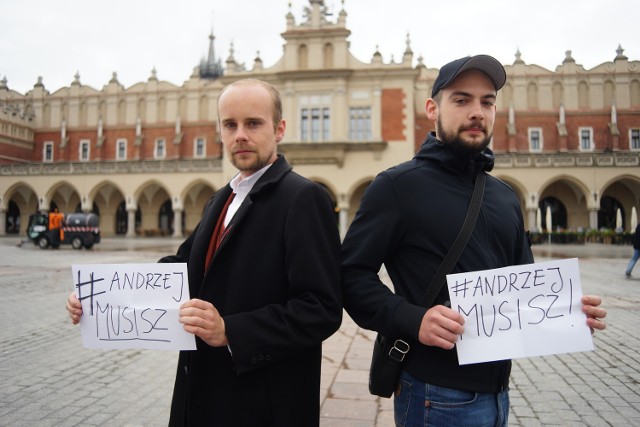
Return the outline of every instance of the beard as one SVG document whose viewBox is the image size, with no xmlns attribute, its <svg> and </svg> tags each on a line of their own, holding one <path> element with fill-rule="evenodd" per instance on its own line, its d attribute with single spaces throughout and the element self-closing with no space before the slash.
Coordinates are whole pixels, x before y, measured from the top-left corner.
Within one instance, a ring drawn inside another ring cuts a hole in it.
<svg viewBox="0 0 640 427">
<path fill-rule="evenodd" d="M 242 172 L 247 176 L 252 174 L 260 170 L 270 164 L 275 160 L 276 154 L 275 152 L 265 151 L 258 148 L 253 148 L 241 146 L 235 148 L 248 151 L 242 154 L 238 153 L 234 154 L 232 150 L 228 149 L 227 154 L 232 165 L 241 172 Z"/>
<path fill-rule="evenodd" d="M 233 166 L 237 168 L 241 172 L 253 173 L 261 169 L 269 164 L 268 159 L 264 159 L 258 156 L 254 159 L 239 159 L 233 156 L 231 156 L 230 160 Z"/>
<path fill-rule="evenodd" d="M 486 149 L 489 145 L 492 137 L 492 133 L 489 133 L 484 125 L 475 123 L 465 127 L 460 127 L 454 132 L 448 132 L 444 130 L 441 121 L 436 121 L 437 132 L 440 140 L 453 150 L 458 156 L 472 158 L 476 156 Z M 462 139 L 461 133 L 469 128 L 481 128 L 485 136 L 486 137 L 477 143 Z"/>
</svg>

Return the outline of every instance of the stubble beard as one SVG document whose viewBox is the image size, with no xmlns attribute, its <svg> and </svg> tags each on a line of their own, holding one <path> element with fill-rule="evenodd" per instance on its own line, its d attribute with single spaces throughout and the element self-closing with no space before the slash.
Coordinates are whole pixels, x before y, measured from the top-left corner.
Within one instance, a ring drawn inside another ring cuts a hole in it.
<svg viewBox="0 0 640 427">
<path fill-rule="evenodd" d="M 486 127 L 482 125 L 473 124 L 472 127 L 481 127 L 485 135 L 484 139 L 477 143 L 464 140 L 461 136 L 461 134 L 466 128 L 462 127 L 457 129 L 455 133 L 445 131 L 440 120 L 436 122 L 437 131 L 440 141 L 448 145 L 454 152 L 460 156 L 468 157 L 472 158 L 478 155 L 488 147 L 491 141 L 492 133 L 488 133 Z"/>
<path fill-rule="evenodd" d="M 230 154 L 230 160 L 233 166 L 241 172 L 247 176 L 252 174 L 260 170 L 270 164 L 271 155 L 267 156 L 261 156 L 258 151 L 252 151 L 252 152 L 247 159 L 247 154 L 239 155 Z"/>
</svg>

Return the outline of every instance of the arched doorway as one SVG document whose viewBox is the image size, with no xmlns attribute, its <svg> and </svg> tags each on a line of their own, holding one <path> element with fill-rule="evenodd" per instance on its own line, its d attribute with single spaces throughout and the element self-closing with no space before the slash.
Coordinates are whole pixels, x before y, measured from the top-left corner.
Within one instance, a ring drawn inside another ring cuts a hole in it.
<svg viewBox="0 0 640 427">
<path fill-rule="evenodd" d="M 18 205 L 13 200 L 9 200 L 8 209 L 6 216 L 6 220 L 5 229 L 7 234 L 20 234 L 20 210 Z"/>
<path fill-rule="evenodd" d="M 598 212 L 598 229 L 616 229 L 616 223 L 617 211 L 619 208 L 622 216 L 622 224 L 625 224 L 625 217 L 626 217 L 623 205 L 618 200 L 613 197 L 607 196 L 601 197 L 600 205 L 600 209 Z"/>
<path fill-rule="evenodd" d="M 126 204 L 123 200 L 118 206 L 116 210 L 115 219 L 115 235 L 126 235 L 128 228 L 128 214 L 126 208 Z"/>
<path fill-rule="evenodd" d="M 171 199 L 167 199 L 161 206 L 159 211 L 158 220 L 158 227 L 161 233 L 165 235 L 172 235 L 174 230 L 173 229 L 173 224 L 174 216 Z"/>
<path fill-rule="evenodd" d="M 540 201 L 539 206 L 542 216 L 542 228 L 549 231 L 560 229 L 567 229 L 567 212 L 563 203 L 558 199 L 554 197 L 546 197 Z M 547 224 L 547 208 L 549 208 L 551 213 L 551 224 Z"/>
</svg>

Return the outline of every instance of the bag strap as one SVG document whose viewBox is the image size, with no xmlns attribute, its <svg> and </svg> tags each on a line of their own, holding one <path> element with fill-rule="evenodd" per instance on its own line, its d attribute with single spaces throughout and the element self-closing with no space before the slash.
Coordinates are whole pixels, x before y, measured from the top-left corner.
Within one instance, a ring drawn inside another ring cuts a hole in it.
<svg viewBox="0 0 640 427">
<path fill-rule="evenodd" d="M 435 274 L 421 301 L 421 306 L 430 308 L 439 292 L 446 283 L 446 275 L 453 269 L 466 245 L 474 228 L 479 212 L 483 197 L 486 178 L 486 173 L 481 171 L 476 177 L 476 181 L 470 203 L 463 225 L 447 255 L 441 264 Z"/>
</svg>

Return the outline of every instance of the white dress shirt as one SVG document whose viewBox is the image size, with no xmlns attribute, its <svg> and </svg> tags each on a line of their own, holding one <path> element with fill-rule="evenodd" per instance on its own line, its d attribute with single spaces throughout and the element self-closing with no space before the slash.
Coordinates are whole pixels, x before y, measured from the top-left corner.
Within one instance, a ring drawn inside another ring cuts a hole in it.
<svg viewBox="0 0 640 427">
<path fill-rule="evenodd" d="M 230 186 L 235 194 L 235 196 L 228 208 L 224 222 L 224 226 L 227 227 L 229 223 L 257 181 L 266 171 L 271 165 L 270 164 L 250 175 L 249 177 L 243 178 L 239 172 L 230 182 Z"/>
</svg>

